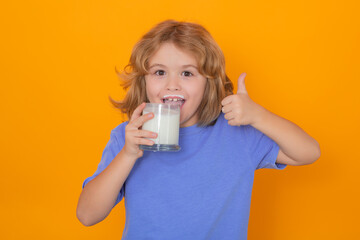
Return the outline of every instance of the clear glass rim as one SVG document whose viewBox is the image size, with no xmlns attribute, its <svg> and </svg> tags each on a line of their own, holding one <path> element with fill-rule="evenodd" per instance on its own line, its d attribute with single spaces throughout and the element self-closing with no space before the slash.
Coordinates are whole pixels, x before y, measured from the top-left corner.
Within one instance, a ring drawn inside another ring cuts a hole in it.
<svg viewBox="0 0 360 240">
<path fill-rule="evenodd" d="M 148 107 L 153 108 L 158 108 L 171 109 L 175 110 L 180 109 L 180 106 L 178 105 L 167 103 L 146 103 L 146 107 L 144 108 Z"/>
</svg>

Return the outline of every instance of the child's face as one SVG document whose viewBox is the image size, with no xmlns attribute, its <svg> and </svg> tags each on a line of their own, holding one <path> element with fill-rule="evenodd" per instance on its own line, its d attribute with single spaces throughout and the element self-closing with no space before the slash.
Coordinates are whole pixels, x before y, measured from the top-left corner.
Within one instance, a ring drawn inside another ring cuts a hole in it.
<svg viewBox="0 0 360 240">
<path fill-rule="evenodd" d="M 202 100 L 206 84 L 206 78 L 198 72 L 197 60 L 190 54 L 179 49 L 172 43 L 164 43 L 160 48 L 149 60 L 149 74 L 145 75 L 147 97 L 151 103 L 160 103 L 169 102 L 181 105 L 180 124 L 181 127 L 191 126 L 197 123 L 198 119 L 198 116 L 196 111 Z"/>
</svg>

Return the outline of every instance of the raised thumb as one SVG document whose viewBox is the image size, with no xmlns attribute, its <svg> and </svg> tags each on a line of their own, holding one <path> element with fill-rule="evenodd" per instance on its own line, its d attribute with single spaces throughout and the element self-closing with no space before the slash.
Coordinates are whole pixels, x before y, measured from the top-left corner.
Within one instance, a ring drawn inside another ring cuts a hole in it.
<svg viewBox="0 0 360 240">
<path fill-rule="evenodd" d="M 238 84 L 237 93 L 243 93 L 247 94 L 247 91 L 245 85 L 245 81 L 246 73 L 242 73 L 239 77 L 238 80 Z"/>
</svg>

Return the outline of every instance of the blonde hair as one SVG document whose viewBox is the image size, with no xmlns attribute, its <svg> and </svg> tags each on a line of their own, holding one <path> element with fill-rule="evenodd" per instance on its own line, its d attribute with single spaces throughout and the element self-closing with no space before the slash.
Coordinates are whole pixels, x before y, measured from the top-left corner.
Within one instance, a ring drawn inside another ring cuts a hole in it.
<svg viewBox="0 0 360 240">
<path fill-rule="evenodd" d="M 121 84 L 124 89 L 129 89 L 123 101 L 115 101 L 109 96 L 110 102 L 123 113 L 126 113 L 129 119 L 136 108 L 143 102 L 148 102 L 146 94 L 145 76 L 148 72 L 148 63 L 150 58 L 160 47 L 164 43 L 174 43 L 178 48 L 193 54 L 197 61 L 200 74 L 207 78 L 204 96 L 197 110 L 199 120 L 197 124 L 200 126 L 206 126 L 214 124 L 221 111 L 221 100 L 233 92 L 233 84 L 227 76 L 225 72 L 225 58 L 220 48 L 207 30 L 199 24 L 187 22 L 181 22 L 173 20 L 166 20 L 155 26 L 138 41 L 133 48 L 129 63 L 125 67 L 122 73 L 117 72 L 121 79 L 123 80 Z"/>
</svg>

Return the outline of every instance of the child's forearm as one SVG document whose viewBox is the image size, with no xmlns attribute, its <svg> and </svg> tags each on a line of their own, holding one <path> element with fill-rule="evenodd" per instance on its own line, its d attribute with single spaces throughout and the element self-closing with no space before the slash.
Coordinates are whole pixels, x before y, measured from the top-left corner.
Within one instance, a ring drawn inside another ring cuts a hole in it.
<svg viewBox="0 0 360 240">
<path fill-rule="evenodd" d="M 108 166 L 107 168 L 103 170 L 100 174 L 88 183 L 84 188 L 80 196 L 77 208 L 77 216 L 81 223 L 82 223 L 86 226 L 91 226 L 105 219 L 112 209 L 120 190 L 128 176 L 136 161 L 135 159 L 128 157 L 121 151 Z"/>
<path fill-rule="evenodd" d="M 279 146 L 282 152 L 285 154 L 299 165 L 309 164 L 317 160 L 320 156 L 320 148 L 318 142 L 310 136 L 303 130 L 295 124 L 261 107 L 259 110 L 258 119 L 251 125 L 275 141 Z"/>
</svg>

